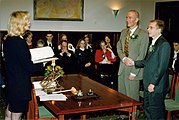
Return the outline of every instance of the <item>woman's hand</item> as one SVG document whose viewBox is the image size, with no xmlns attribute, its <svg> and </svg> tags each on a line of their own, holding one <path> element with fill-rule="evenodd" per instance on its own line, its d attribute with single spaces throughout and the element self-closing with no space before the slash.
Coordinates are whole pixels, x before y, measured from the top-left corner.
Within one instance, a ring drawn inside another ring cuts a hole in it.
<svg viewBox="0 0 179 120">
<path fill-rule="evenodd" d="M 85 64 L 85 67 L 87 67 L 91 66 L 91 63 L 89 62 Z"/>
</svg>

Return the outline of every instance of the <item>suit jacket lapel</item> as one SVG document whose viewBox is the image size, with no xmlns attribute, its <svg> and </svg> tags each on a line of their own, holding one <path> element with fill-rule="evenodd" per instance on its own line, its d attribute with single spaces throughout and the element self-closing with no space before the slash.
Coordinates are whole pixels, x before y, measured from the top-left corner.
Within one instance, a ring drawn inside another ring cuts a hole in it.
<svg viewBox="0 0 179 120">
<path fill-rule="evenodd" d="M 147 55 L 147 59 L 150 58 L 151 55 L 156 52 L 157 48 L 164 42 L 164 40 L 163 36 L 160 36 L 155 43 L 153 47 L 154 49 L 155 50 L 151 52 Z"/>
</svg>

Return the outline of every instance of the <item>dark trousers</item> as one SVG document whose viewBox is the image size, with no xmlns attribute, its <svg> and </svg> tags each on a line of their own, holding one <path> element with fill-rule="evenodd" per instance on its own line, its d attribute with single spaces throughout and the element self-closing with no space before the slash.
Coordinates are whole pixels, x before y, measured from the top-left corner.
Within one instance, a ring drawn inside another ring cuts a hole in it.
<svg viewBox="0 0 179 120">
<path fill-rule="evenodd" d="M 165 97 L 166 94 L 164 93 L 157 93 L 153 92 L 151 93 L 144 89 L 144 109 L 145 115 L 147 118 L 147 120 L 166 120 L 166 116 L 165 105 L 164 101 Z"/>
</svg>

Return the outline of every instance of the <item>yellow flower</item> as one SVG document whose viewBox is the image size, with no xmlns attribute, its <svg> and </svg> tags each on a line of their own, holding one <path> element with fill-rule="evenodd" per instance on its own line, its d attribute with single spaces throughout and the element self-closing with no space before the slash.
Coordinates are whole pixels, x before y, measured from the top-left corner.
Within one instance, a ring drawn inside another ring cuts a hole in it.
<svg viewBox="0 0 179 120">
<path fill-rule="evenodd" d="M 51 67 L 53 66 L 47 66 L 45 70 L 45 76 L 47 76 L 51 74 L 53 71 L 53 73 L 58 75 L 63 76 L 64 72 L 62 67 L 61 69 L 61 67 L 56 65 L 57 66 Z"/>
</svg>

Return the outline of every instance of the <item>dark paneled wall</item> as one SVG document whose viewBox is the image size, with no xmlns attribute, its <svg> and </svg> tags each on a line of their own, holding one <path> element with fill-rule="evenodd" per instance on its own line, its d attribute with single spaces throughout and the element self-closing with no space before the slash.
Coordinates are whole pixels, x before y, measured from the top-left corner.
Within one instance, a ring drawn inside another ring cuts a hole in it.
<svg viewBox="0 0 179 120">
<path fill-rule="evenodd" d="M 104 38 L 107 34 L 110 38 L 111 40 L 111 44 L 115 50 L 116 46 L 116 44 L 119 39 L 120 35 L 120 32 L 91 32 L 75 31 L 51 31 L 54 37 L 53 38 L 55 43 L 57 43 L 61 34 L 66 34 L 68 38 L 68 41 L 74 45 L 75 47 L 76 45 L 78 40 L 84 37 L 85 34 L 89 34 L 90 40 L 91 38 L 91 43 L 93 44 L 95 48 L 97 48 L 99 44 L 99 41 L 104 40 Z M 33 41 L 35 42 L 39 39 L 47 40 L 46 39 L 46 34 L 50 31 L 31 31 L 33 34 Z M 2 43 L 2 40 L 5 34 L 7 34 L 7 32 L 5 31 L 0 31 L 0 35 L 1 41 Z"/>
</svg>

